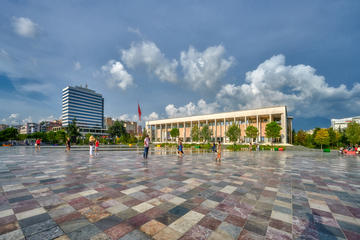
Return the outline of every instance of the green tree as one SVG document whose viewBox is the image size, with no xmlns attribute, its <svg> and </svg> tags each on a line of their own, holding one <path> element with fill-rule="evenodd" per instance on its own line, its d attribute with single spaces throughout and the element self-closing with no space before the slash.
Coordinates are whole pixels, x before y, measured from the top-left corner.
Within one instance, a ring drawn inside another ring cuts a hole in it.
<svg viewBox="0 0 360 240">
<path fill-rule="evenodd" d="M 226 133 L 226 135 L 229 139 L 230 141 L 234 143 L 234 146 L 240 137 L 241 135 L 241 130 L 238 125 L 234 124 L 232 124 L 228 129 Z"/>
<path fill-rule="evenodd" d="M 281 137 L 280 136 L 280 132 L 282 128 L 281 127 L 277 122 L 273 121 L 273 122 L 268 123 L 265 128 L 266 136 L 267 138 L 271 138 L 271 144 L 273 141 L 273 139 Z"/>
<path fill-rule="evenodd" d="M 208 125 L 204 125 L 201 130 L 200 132 L 200 136 L 203 140 L 205 142 L 209 142 L 211 139 L 212 132 L 209 127 Z"/>
<path fill-rule="evenodd" d="M 198 126 L 196 125 L 195 125 L 192 127 L 191 134 L 192 141 L 197 142 L 200 140 L 200 131 Z"/>
<path fill-rule="evenodd" d="M 245 131 L 246 135 L 246 137 L 250 138 L 251 140 L 252 143 L 254 141 L 252 140 L 258 136 L 258 129 L 256 127 L 252 126 L 248 126 Z"/>
<path fill-rule="evenodd" d="M 345 131 L 345 134 L 347 138 L 351 145 L 354 145 L 359 143 L 360 141 L 360 124 L 359 124 L 354 121 L 353 120 L 350 124 L 349 122 Z"/>
<path fill-rule="evenodd" d="M 321 145 L 321 150 L 323 145 L 329 145 L 330 141 L 329 133 L 327 129 L 319 129 L 316 133 L 314 140 L 315 142 L 316 143 Z"/>
<path fill-rule="evenodd" d="M 306 135 L 305 131 L 301 130 L 299 130 L 296 134 L 295 139 L 295 143 L 296 145 L 300 145 L 305 146 L 306 144 Z"/>
<path fill-rule="evenodd" d="M 127 135 L 126 128 L 125 129 L 123 121 L 119 122 L 121 121 L 116 120 L 113 125 L 114 126 L 109 127 L 108 132 L 112 138 L 120 137 L 124 135 Z"/>
<path fill-rule="evenodd" d="M 56 133 L 54 131 L 51 131 L 47 132 L 47 137 L 48 141 L 52 144 L 55 144 L 57 141 L 56 137 Z"/>
<path fill-rule="evenodd" d="M 18 137 L 18 130 L 16 128 L 10 127 L 11 128 L 7 128 L 0 132 L 0 139 L 1 141 L 16 140 Z"/>
<path fill-rule="evenodd" d="M 57 131 L 56 134 L 56 140 L 60 143 L 65 143 L 66 139 L 66 132 L 63 130 L 59 130 L 61 131 Z"/>
<path fill-rule="evenodd" d="M 71 142 L 76 142 L 77 138 L 81 135 L 79 131 L 79 129 L 76 124 L 76 119 L 77 118 L 73 119 L 71 123 L 70 122 L 67 128 L 66 126 L 66 130 L 68 137 L 69 137 Z"/>
<path fill-rule="evenodd" d="M 176 138 L 180 135 L 179 130 L 178 128 L 172 128 L 170 132 L 170 136 L 173 138 Z"/>
</svg>

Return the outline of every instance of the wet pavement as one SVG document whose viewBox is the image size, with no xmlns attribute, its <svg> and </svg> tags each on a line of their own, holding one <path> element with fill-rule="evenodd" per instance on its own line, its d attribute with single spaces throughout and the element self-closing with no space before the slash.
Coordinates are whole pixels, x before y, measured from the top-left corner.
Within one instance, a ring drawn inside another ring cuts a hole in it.
<svg viewBox="0 0 360 240">
<path fill-rule="evenodd" d="M 5 239 L 156 239 L 172 240 L 179 239 L 360 239 L 360 158 L 355 156 L 340 156 L 336 153 L 306 152 L 226 152 L 220 165 L 214 162 L 215 154 L 198 152 L 188 153 L 182 158 L 157 150 L 151 153 L 147 161 L 143 160 L 140 153 L 135 151 L 112 151 L 100 152 L 96 157 L 89 157 L 87 151 L 76 151 L 68 153 L 58 148 L 45 148 L 37 153 L 30 147 L 0 148 L 0 240 Z"/>
</svg>

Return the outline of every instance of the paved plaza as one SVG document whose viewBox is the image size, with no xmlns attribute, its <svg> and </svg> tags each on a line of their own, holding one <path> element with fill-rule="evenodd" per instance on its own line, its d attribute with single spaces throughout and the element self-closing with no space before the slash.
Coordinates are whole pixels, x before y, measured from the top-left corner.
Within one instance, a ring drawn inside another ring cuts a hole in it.
<svg viewBox="0 0 360 240">
<path fill-rule="evenodd" d="M 67 154 L 64 149 L 44 148 L 39 153 L 30 148 L 0 148 L 0 239 L 119 239 L 123 240 L 150 239 L 164 240 L 191 239 L 360 239 L 360 158 L 353 156 L 340 156 L 336 153 L 306 152 L 225 152 L 221 165 L 214 162 L 215 155 L 211 153 L 198 153 L 186 154 L 182 160 L 174 155 L 157 152 L 150 155 L 148 161 L 144 162 L 140 154 L 134 151 L 105 151 L 90 159 L 87 151 L 74 151 Z"/>
</svg>

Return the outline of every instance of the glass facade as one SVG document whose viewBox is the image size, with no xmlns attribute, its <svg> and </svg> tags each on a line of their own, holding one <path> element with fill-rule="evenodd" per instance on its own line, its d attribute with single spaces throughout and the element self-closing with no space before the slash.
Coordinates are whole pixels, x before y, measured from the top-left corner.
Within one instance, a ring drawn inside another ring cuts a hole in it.
<svg viewBox="0 0 360 240">
<path fill-rule="evenodd" d="M 62 124 L 65 128 L 74 119 L 76 119 L 77 126 L 81 127 L 92 128 L 104 128 L 104 99 L 101 94 L 99 94 L 94 91 L 87 88 L 79 87 L 73 87 L 69 86 L 64 88 L 62 92 Z"/>
</svg>

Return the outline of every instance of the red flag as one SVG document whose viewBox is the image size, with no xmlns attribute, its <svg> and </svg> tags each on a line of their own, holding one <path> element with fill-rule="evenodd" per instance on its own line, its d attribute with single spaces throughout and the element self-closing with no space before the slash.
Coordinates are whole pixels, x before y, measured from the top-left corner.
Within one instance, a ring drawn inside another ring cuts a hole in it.
<svg viewBox="0 0 360 240">
<path fill-rule="evenodd" d="M 139 103 L 138 106 L 138 111 L 139 117 L 139 121 L 141 121 L 141 111 Z"/>
</svg>

